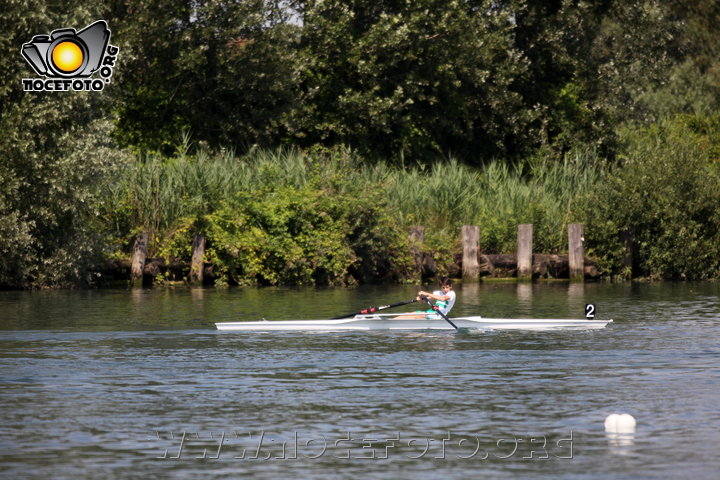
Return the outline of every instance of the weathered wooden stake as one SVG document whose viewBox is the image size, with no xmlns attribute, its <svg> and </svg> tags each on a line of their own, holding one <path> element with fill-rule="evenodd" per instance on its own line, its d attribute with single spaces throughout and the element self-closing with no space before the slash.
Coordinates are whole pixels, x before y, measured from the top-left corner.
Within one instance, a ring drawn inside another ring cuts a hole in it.
<svg viewBox="0 0 720 480">
<path fill-rule="evenodd" d="M 136 239 L 133 248 L 133 254 L 131 266 L 131 285 L 134 287 L 142 287 L 143 274 L 147 253 L 149 233 L 148 231 L 143 231 Z"/>
<path fill-rule="evenodd" d="M 568 225 L 568 241 L 569 248 L 568 252 L 569 270 L 569 277 L 571 281 L 584 281 L 584 249 L 583 245 L 584 239 L 584 225 L 576 223 Z"/>
<path fill-rule="evenodd" d="M 204 233 L 199 233 L 194 236 L 193 245 L 193 249 L 189 279 L 190 284 L 197 285 L 201 285 L 203 281 L 204 265 L 204 257 L 206 242 L 206 237 Z"/>
<path fill-rule="evenodd" d="M 517 249 L 517 254 L 518 280 L 523 281 L 528 281 L 532 280 L 532 253 L 533 231 L 533 224 L 521 224 L 518 226 Z"/>
<path fill-rule="evenodd" d="M 478 260 L 479 246 L 479 240 L 480 234 L 478 226 L 472 226 L 464 225 L 462 229 L 463 261 L 462 259 L 462 275 L 463 281 L 479 281 L 479 264 Z"/>
</svg>

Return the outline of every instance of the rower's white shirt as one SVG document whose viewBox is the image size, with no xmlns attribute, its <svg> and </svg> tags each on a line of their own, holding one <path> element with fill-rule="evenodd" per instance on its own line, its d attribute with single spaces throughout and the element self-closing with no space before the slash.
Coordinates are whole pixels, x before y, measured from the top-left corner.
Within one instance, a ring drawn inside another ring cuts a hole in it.
<svg viewBox="0 0 720 480">
<path fill-rule="evenodd" d="M 442 296 L 449 296 L 448 302 L 446 307 L 440 308 L 440 312 L 445 315 L 447 315 L 454 305 L 456 298 L 456 294 L 454 290 L 450 290 L 447 294 L 441 290 L 433 291 L 433 295 Z"/>
</svg>

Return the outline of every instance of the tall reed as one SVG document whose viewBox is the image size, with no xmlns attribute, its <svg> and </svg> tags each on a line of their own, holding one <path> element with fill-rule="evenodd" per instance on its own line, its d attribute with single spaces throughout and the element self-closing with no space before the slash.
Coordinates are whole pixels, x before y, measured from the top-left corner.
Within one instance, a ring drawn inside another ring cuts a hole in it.
<svg viewBox="0 0 720 480">
<path fill-rule="evenodd" d="M 161 235 L 168 235 L 182 223 L 192 222 L 214 211 L 222 202 L 239 194 L 265 193 L 286 187 L 299 188 L 308 185 L 331 192 L 365 195 L 381 193 L 385 206 L 401 227 L 419 224 L 426 226 L 426 232 L 442 236 L 442 241 L 454 241 L 462 224 L 475 224 L 481 227 L 482 250 L 492 252 L 510 252 L 514 250 L 517 223 L 535 224 L 536 251 L 559 251 L 566 247 L 566 224 L 575 220 L 575 200 L 596 182 L 601 172 L 593 152 L 575 152 L 560 162 L 529 161 L 513 165 L 496 160 L 478 169 L 460 163 L 454 159 L 439 161 L 432 165 L 403 169 L 383 163 L 369 165 L 348 150 L 301 152 L 295 149 L 253 150 L 242 156 L 226 151 L 211 153 L 201 149 L 190 156 L 187 149 L 180 149 L 174 158 L 164 158 L 154 155 L 140 155 L 127 165 L 120 183 L 113 188 L 114 204 L 123 207 L 131 228 L 147 228 Z"/>
<path fill-rule="evenodd" d="M 409 171 L 393 170 L 389 171 L 388 197 L 399 213 L 401 221 L 405 224 L 421 224 L 431 228 L 456 233 L 463 224 L 479 225 L 481 229 L 482 250 L 508 253 L 515 249 L 516 227 L 518 223 L 533 223 L 535 227 L 535 241 L 538 251 L 558 251 L 566 247 L 566 226 L 577 218 L 576 201 L 599 180 L 602 171 L 593 152 L 574 152 L 558 163 L 528 162 L 513 165 L 500 161 L 494 161 L 479 169 L 465 166 L 454 160 L 435 164 L 430 168 L 419 167 Z"/>
</svg>

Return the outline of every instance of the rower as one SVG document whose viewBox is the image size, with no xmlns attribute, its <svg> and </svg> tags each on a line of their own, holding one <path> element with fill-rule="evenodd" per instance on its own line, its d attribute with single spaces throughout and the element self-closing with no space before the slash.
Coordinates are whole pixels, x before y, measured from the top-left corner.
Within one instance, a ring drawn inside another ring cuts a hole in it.
<svg viewBox="0 0 720 480">
<path fill-rule="evenodd" d="M 448 277 L 444 276 L 439 278 L 439 289 L 431 293 L 423 291 L 418 292 L 417 301 L 423 301 L 422 296 L 435 301 L 434 308 L 426 310 L 400 315 L 395 319 L 406 319 L 410 320 L 415 319 L 438 318 L 437 312 L 435 308 L 440 312 L 445 315 L 453 308 L 456 298 L 456 294 L 452 289 L 452 280 Z"/>
<path fill-rule="evenodd" d="M 450 278 L 445 276 L 439 278 L 439 285 L 440 289 L 430 293 L 424 291 L 420 291 L 417 298 L 420 302 L 422 295 L 432 300 L 435 300 L 435 305 L 443 315 L 447 315 L 453 307 L 456 299 L 456 294 L 452 289 L 452 282 Z M 424 313 L 435 313 L 435 309 L 430 309 Z"/>
</svg>

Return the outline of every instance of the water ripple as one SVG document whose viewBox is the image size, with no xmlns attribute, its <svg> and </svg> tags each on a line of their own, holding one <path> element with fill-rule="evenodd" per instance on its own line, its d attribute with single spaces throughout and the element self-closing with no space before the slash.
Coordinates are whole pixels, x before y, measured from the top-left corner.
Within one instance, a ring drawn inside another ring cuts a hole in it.
<svg viewBox="0 0 720 480">
<path fill-rule="evenodd" d="M 388 332 L 229 334 L 197 326 L 198 312 L 222 312 L 231 307 L 232 293 L 205 293 L 202 301 L 190 294 L 104 294 L 0 295 L 0 306 L 16 305 L 33 318 L 4 321 L 0 337 L 0 416 L 0 464 L 8 478 L 168 477 L 179 478 L 236 478 L 239 471 L 253 478 L 284 478 L 302 472 L 302 478 L 506 478 L 713 478 L 717 469 L 714 447 L 720 440 L 718 396 L 720 389 L 720 305 L 715 284 L 650 286 L 587 286 L 580 292 L 568 288 L 535 286 L 520 293 L 512 286 L 462 290 L 465 309 L 521 309 L 536 315 L 568 316 L 591 299 L 616 323 L 600 331 L 547 332 L 411 333 Z M 632 413 L 638 420 L 637 433 L 627 440 L 605 436 L 602 423 L 606 415 L 618 412 Z M 72 315 L 61 304 L 73 299 L 87 303 L 73 328 L 54 316 L 44 325 L 36 315 Z M 137 317 L 127 323 L 129 311 L 148 315 L 155 301 L 164 320 L 150 328 L 134 328 L 151 322 Z M 91 317 L 103 314 L 102 328 L 89 328 Z M 203 326 L 228 313 L 202 317 Z M 296 302 L 292 291 L 277 294 Z"/>
</svg>

